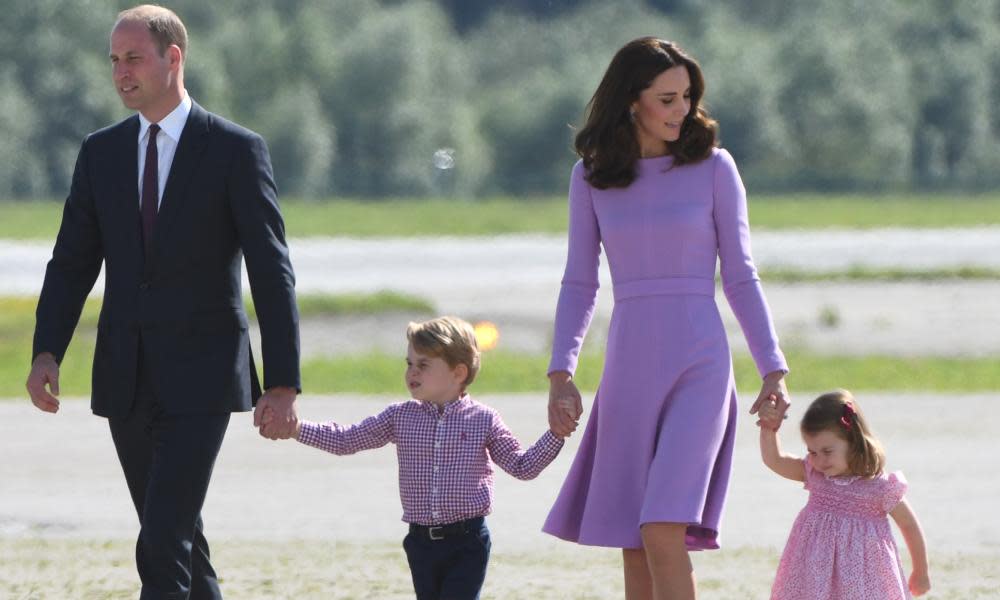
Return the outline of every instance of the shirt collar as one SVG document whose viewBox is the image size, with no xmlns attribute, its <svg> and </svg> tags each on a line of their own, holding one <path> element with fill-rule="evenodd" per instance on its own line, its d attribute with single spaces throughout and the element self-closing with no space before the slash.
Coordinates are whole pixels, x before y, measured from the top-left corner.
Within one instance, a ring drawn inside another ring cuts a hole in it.
<svg viewBox="0 0 1000 600">
<path fill-rule="evenodd" d="M 192 107 L 192 100 L 185 90 L 179 105 L 158 123 L 162 132 L 176 142 L 178 142 Z M 146 136 L 151 122 L 139 112 L 140 127 L 139 134 L 139 141 L 143 140 Z"/>
<path fill-rule="evenodd" d="M 463 393 L 460 397 L 445 404 L 443 411 L 440 411 L 440 414 L 447 415 L 458 410 L 468 404 L 471 400 L 470 396 L 466 393 Z M 431 402 L 421 402 L 426 410 L 435 414 L 439 413 L 438 405 Z"/>
</svg>

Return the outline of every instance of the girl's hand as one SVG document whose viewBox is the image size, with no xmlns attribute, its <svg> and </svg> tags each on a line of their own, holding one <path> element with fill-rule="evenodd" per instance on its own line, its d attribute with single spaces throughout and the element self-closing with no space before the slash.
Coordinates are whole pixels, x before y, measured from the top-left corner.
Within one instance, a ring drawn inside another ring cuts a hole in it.
<svg viewBox="0 0 1000 600">
<path fill-rule="evenodd" d="M 581 396 L 570 374 L 564 371 L 557 371 L 549 374 L 550 384 L 548 414 L 550 429 L 554 434 L 560 437 L 569 437 L 576 428 L 583 411 Z"/>
<path fill-rule="evenodd" d="M 919 574 L 915 572 L 913 572 L 910 577 L 908 583 L 910 592 L 914 596 L 920 596 L 926 593 L 931 587 L 928 574 L 924 573 Z"/>
<path fill-rule="evenodd" d="M 790 400 L 787 387 L 784 381 L 785 371 L 774 371 L 766 375 L 763 381 L 761 390 L 756 400 L 752 406 L 749 412 L 753 414 L 757 413 L 763 403 L 768 400 L 772 400 L 776 402 L 783 400 L 790 406 Z"/>
<path fill-rule="evenodd" d="M 777 431 L 780 427 L 784 419 L 787 418 L 787 411 L 790 405 L 783 397 L 777 401 L 769 399 L 762 404 L 758 413 L 758 417 L 757 426 L 764 427 Z"/>
</svg>

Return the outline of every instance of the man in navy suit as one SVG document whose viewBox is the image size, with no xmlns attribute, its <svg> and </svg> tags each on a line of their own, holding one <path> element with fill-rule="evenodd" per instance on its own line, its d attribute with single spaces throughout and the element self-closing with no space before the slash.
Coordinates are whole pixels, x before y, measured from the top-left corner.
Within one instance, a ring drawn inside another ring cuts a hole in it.
<svg viewBox="0 0 1000 600">
<path fill-rule="evenodd" d="M 38 303 L 32 365 L 26 386 L 33 402 L 41 411 L 57 412 L 59 368 L 85 302 L 104 263 L 105 286 L 93 366 L 92 411 L 106 418 L 141 526 L 136 548 L 136 561 L 142 585 L 141 598 L 221 598 L 200 516 L 214 464 L 232 413 L 252 410 L 256 427 L 265 407 L 275 416 L 259 433 L 273 439 L 287 436 L 297 425 L 296 396 L 300 390 L 298 318 L 291 267 L 267 147 L 259 135 L 205 111 L 188 97 L 183 80 L 187 35 L 182 21 L 170 10 L 146 5 L 120 12 L 110 36 L 110 55 L 114 84 L 124 104 L 139 114 L 87 136 L 79 152 L 58 235 Z M 241 261 L 245 259 L 261 334 L 263 357 L 263 395 L 253 362 L 241 287 Z"/>
</svg>

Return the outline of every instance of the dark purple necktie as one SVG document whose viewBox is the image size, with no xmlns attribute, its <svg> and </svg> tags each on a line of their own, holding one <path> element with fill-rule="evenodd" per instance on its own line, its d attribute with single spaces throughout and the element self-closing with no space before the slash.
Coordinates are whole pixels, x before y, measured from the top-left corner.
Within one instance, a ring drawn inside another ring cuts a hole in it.
<svg viewBox="0 0 1000 600">
<path fill-rule="evenodd" d="M 158 155 L 156 141 L 160 127 L 156 124 L 151 124 L 148 131 L 148 140 L 143 175 L 143 181 L 141 199 L 141 216 L 144 250 L 147 257 L 151 255 L 154 228 L 158 207 Z"/>
</svg>

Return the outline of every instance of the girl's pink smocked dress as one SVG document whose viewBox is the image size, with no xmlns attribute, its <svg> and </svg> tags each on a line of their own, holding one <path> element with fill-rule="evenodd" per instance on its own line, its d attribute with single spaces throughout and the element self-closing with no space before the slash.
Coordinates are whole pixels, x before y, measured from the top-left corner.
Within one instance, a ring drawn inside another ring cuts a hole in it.
<svg viewBox="0 0 1000 600">
<path fill-rule="evenodd" d="M 907 484 L 901 472 L 880 475 L 872 479 L 853 477 L 829 478 L 812 468 L 809 461 L 805 459 L 806 487 L 810 493 L 808 502 L 795 521 L 781 559 L 771 596 L 771 600 L 910 600 L 910 596 L 888 518 L 888 514 L 904 496 Z"/>
</svg>

